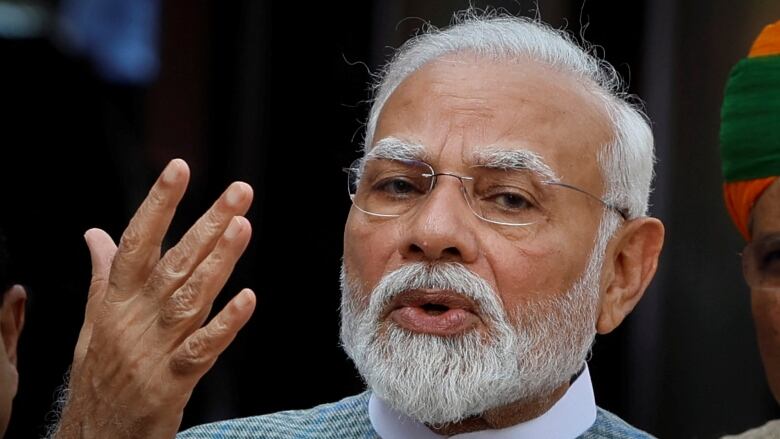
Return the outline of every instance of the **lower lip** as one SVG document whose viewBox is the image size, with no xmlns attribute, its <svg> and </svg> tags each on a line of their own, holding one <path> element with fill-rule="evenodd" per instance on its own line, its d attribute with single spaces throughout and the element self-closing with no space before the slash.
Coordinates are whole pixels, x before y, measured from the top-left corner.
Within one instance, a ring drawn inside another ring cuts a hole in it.
<svg viewBox="0 0 780 439">
<path fill-rule="evenodd" d="M 451 336 L 461 334 L 475 327 L 479 320 L 475 314 L 463 309 L 453 308 L 438 314 L 430 314 L 420 307 L 407 306 L 395 310 L 390 313 L 390 319 L 400 326 L 410 331 L 420 333 L 424 333 L 441 336 Z"/>
</svg>

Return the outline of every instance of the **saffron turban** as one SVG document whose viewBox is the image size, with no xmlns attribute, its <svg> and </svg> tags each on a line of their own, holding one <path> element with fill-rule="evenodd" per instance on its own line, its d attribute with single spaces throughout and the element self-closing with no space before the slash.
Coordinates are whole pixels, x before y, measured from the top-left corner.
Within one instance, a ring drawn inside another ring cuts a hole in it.
<svg viewBox="0 0 780 439">
<path fill-rule="evenodd" d="M 747 58 L 740 60 L 732 69 L 726 86 L 721 114 L 720 139 L 725 203 L 734 223 L 746 240 L 750 241 L 749 220 L 752 207 L 765 189 L 771 185 L 780 174 L 780 21 L 765 27 L 752 46 Z"/>
</svg>

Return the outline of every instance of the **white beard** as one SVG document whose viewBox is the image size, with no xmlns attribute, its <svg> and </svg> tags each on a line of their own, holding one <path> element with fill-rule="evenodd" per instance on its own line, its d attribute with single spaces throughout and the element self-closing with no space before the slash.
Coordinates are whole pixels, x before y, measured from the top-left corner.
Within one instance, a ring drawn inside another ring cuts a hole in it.
<svg viewBox="0 0 780 439">
<path fill-rule="evenodd" d="M 597 245 L 586 270 L 569 290 L 510 311 L 516 323 L 511 323 L 497 295 L 487 282 L 458 263 L 412 263 L 385 275 L 371 293 L 367 304 L 359 299 L 366 296 L 355 279 L 349 279 L 344 264 L 341 273 L 342 304 L 341 311 L 341 340 L 345 350 L 372 391 L 397 411 L 432 426 L 456 422 L 517 401 L 532 400 L 547 395 L 570 379 L 583 365 L 595 335 L 595 322 L 599 296 L 599 277 L 603 252 Z M 476 303 L 479 316 L 487 327 L 487 334 L 472 330 L 462 335 L 447 337 L 411 332 L 389 321 L 379 321 L 387 306 L 398 293 L 415 288 L 447 289 L 458 292 Z"/>
</svg>

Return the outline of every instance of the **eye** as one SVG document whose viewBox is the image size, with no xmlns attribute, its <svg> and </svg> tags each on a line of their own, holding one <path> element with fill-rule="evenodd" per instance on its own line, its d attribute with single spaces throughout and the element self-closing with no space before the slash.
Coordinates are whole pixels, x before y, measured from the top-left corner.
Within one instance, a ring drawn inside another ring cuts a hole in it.
<svg viewBox="0 0 780 439">
<path fill-rule="evenodd" d="M 743 254 L 743 271 L 750 287 L 771 287 L 775 288 L 780 287 L 780 233 L 775 233 L 768 236 L 761 237 L 747 245 Z"/>
<path fill-rule="evenodd" d="M 476 186 L 477 198 L 483 207 L 496 211 L 502 211 L 508 213 L 515 213 L 526 212 L 537 206 L 532 195 L 526 190 L 518 186 L 501 184 L 503 185 L 493 185 L 482 188 Z"/>
<path fill-rule="evenodd" d="M 763 253 L 760 258 L 760 265 L 763 269 L 767 271 L 780 272 L 780 249 L 774 248 L 775 249 L 770 249 Z"/>
<path fill-rule="evenodd" d="M 517 193 L 507 192 L 492 195 L 490 199 L 501 208 L 508 210 L 522 210 L 532 207 L 532 203 L 524 196 Z"/>
<path fill-rule="evenodd" d="M 415 184 L 407 179 L 399 177 L 385 178 L 374 185 L 374 190 L 390 196 L 405 196 L 422 193 L 423 191 L 418 188 Z"/>
<path fill-rule="evenodd" d="M 780 240 L 780 236 L 773 235 L 750 244 L 752 255 L 752 260 L 758 273 L 761 277 L 763 283 L 780 284 Z"/>
</svg>

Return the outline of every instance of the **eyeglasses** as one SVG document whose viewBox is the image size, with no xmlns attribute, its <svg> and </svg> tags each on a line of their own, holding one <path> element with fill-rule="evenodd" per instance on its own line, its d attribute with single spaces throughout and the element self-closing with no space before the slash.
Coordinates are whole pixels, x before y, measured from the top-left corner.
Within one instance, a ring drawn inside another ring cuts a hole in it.
<svg viewBox="0 0 780 439">
<path fill-rule="evenodd" d="M 752 288 L 764 289 L 764 288 L 780 290 L 780 234 L 773 234 L 750 242 L 744 249 L 742 253 L 742 261 L 743 273 L 747 283 Z"/>
<path fill-rule="evenodd" d="M 447 172 L 436 173 L 430 165 L 422 161 L 372 158 L 356 160 L 349 168 L 343 169 L 348 175 L 348 188 L 350 197 L 355 207 L 369 215 L 391 218 L 399 217 L 420 203 L 434 188 L 439 177 L 451 177 L 459 180 L 468 206 L 477 217 L 490 223 L 506 226 L 526 226 L 543 221 L 549 214 L 549 201 L 541 186 L 561 187 L 581 193 L 609 208 L 614 210 L 627 220 L 625 211 L 580 188 L 557 181 L 539 181 L 531 171 L 475 166 L 471 168 L 471 176 L 462 176 Z"/>
</svg>

